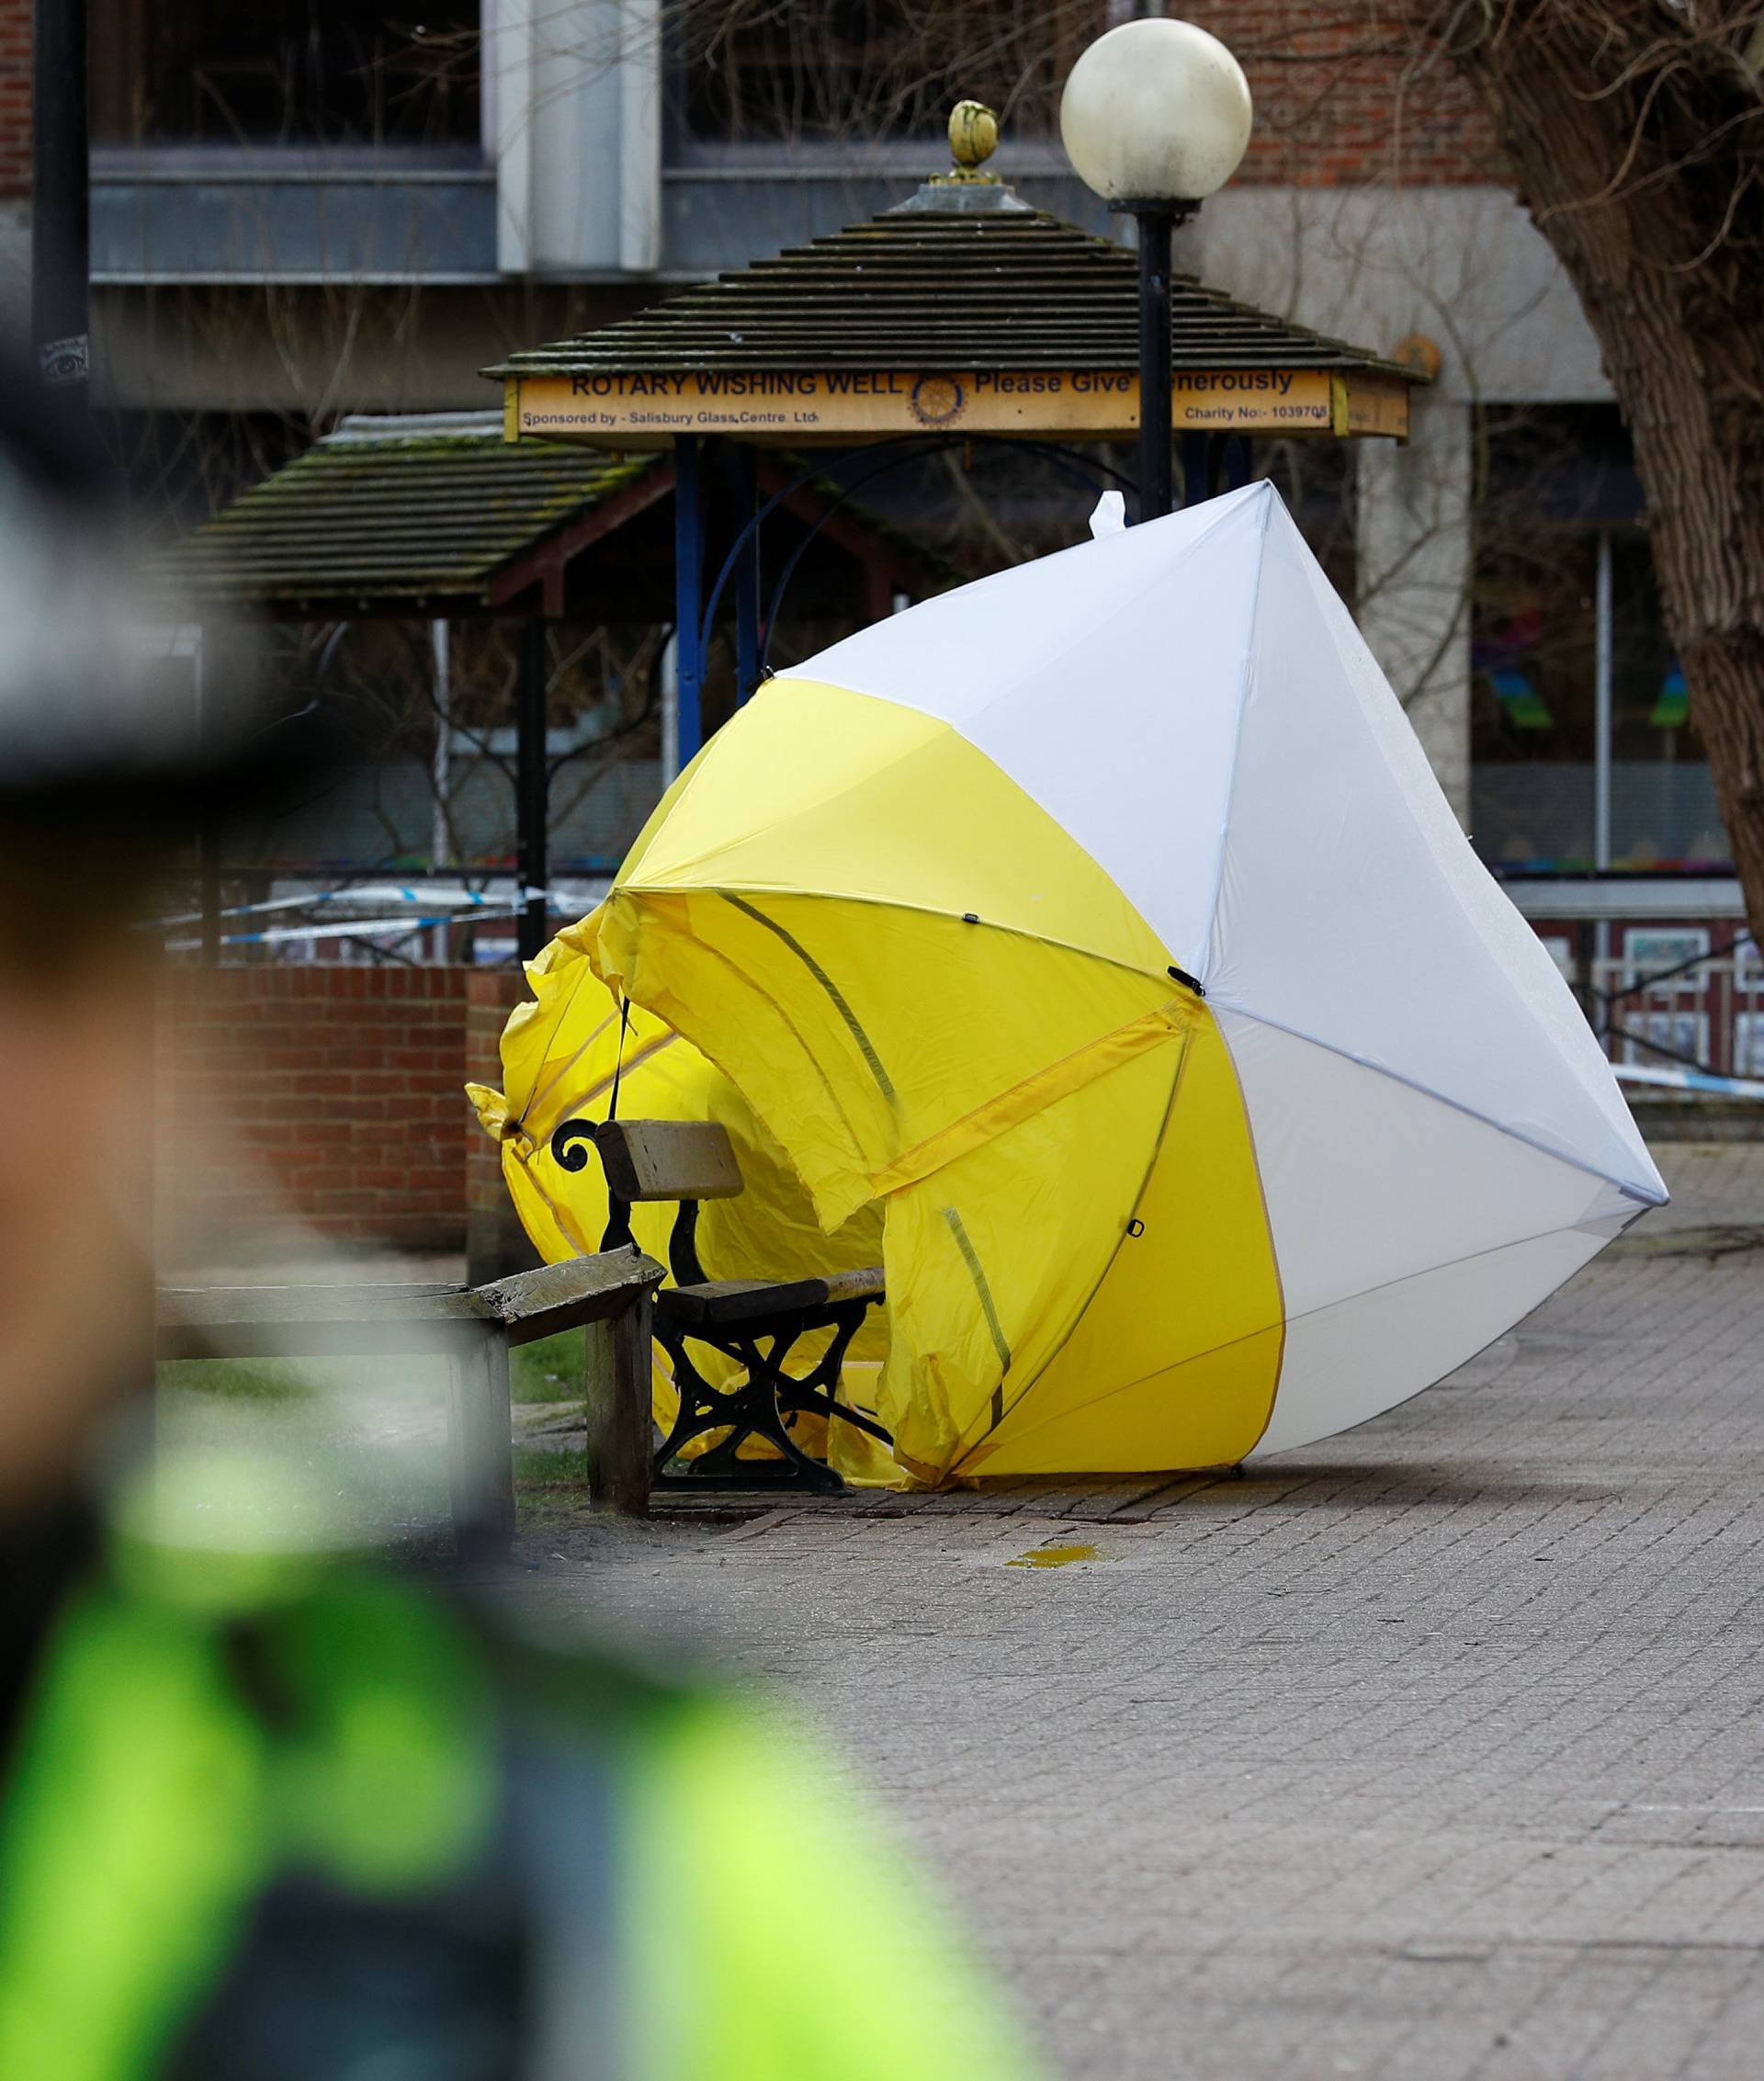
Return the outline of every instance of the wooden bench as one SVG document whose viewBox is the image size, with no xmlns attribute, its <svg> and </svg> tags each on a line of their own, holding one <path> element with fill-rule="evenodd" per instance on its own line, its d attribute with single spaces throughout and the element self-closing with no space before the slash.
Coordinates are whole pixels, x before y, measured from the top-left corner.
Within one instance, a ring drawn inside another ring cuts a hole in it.
<svg viewBox="0 0 1764 2081">
<path fill-rule="evenodd" d="M 633 1120 L 604 1123 L 565 1122 L 553 1133 L 551 1151 L 566 1168 L 581 1169 L 591 1137 L 605 1170 L 612 1208 L 603 1250 L 630 1243 L 630 1206 L 639 1202 L 678 1201 L 668 1250 L 674 1285 L 656 1294 L 653 1334 L 668 1354 L 681 1403 L 676 1422 L 653 1454 L 651 1486 L 663 1490 L 797 1487 L 836 1492 L 844 1485 L 831 1468 L 804 1451 L 793 1434 L 797 1417 L 816 1413 L 890 1443 L 883 1426 L 840 1402 L 835 1394 L 844 1356 L 868 1309 L 885 1298 L 881 1267 L 786 1279 L 707 1279 L 695 1246 L 701 1201 L 739 1195 L 744 1183 L 729 1134 L 718 1124 Z M 713 1387 L 691 1360 L 689 1345 L 700 1344 L 734 1361 L 743 1371 L 732 1386 Z M 832 1333 L 824 1352 L 801 1373 L 787 1370 L 789 1354 L 801 1339 L 820 1330 Z M 719 1431 L 728 1434 L 679 1472 L 673 1464 L 691 1441 Z M 737 1455 L 749 1439 L 768 1441 L 781 1457 L 756 1460 Z"/>
<path fill-rule="evenodd" d="M 588 1408 L 590 1490 L 617 1510 L 640 1513 L 648 1503 L 650 1424 L 633 1419 L 650 1402 L 651 1295 L 664 1275 L 661 1266 L 630 1246 L 534 1270 L 474 1289 L 438 1284 L 162 1287 L 158 1298 L 157 1353 L 160 1359 L 437 1353 L 449 1359 L 449 1473 L 454 1531 L 462 1553 L 505 1551 L 514 1521 L 508 1352 L 511 1347 L 565 1329 L 605 1322 L 611 1349 Z"/>
</svg>

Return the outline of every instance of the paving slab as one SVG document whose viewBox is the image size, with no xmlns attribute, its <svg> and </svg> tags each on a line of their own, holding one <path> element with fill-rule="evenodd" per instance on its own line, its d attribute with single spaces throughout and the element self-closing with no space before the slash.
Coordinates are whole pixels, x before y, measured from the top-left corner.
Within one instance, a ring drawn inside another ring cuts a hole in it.
<svg viewBox="0 0 1764 2081">
<path fill-rule="evenodd" d="M 1764 1147 L 1663 1149 L 1678 1199 L 1450 1381 L 1369 1426 L 1234 1477 L 1018 1485 L 1009 1492 L 823 1508 L 765 1504 L 741 1521 L 619 1524 L 555 1510 L 526 1525 L 522 1597 L 658 1640 L 695 1636 L 742 1686 L 788 1688 L 845 1746 L 963 1913 L 1061 2072 L 1080 2077 L 1382 2075 L 1395 2081 L 1638 2081 L 1764 2073 Z"/>
</svg>

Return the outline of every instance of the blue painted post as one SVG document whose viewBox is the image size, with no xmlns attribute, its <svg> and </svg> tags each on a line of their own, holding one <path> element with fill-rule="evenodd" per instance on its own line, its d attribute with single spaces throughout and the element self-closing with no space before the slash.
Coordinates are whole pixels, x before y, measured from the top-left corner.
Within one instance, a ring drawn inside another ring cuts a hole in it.
<svg viewBox="0 0 1764 2081">
<path fill-rule="evenodd" d="M 675 440 L 675 605 L 677 679 L 677 770 L 683 770 L 702 743 L 702 696 L 706 673 L 706 648 L 702 628 L 707 513 L 701 446 L 698 436 L 681 435 Z"/>
<path fill-rule="evenodd" d="M 760 675 L 761 577 L 759 531 L 755 524 L 757 509 L 757 462 L 754 449 L 743 444 L 731 444 L 729 472 L 735 497 L 735 526 L 743 537 L 741 554 L 731 579 L 735 595 L 736 628 L 736 704 L 745 702 L 756 689 Z"/>
<path fill-rule="evenodd" d="M 1182 456 L 1183 481 L 1182 505 L 1187 507 L 1205 500 L 1211 495 L 1209 459 L 1209 435 L 1204 431 L 1184 433 L 1182 437 Z"/>
<path fill-rule="evenodd" d="M 1251 443 L 1247 435 L 1234 435 L 1226 437 L 1224 456 L 1224 489 L 1227 491 L 1241 489 L 1250 482 L 1252 465 Z"/>
</svg>

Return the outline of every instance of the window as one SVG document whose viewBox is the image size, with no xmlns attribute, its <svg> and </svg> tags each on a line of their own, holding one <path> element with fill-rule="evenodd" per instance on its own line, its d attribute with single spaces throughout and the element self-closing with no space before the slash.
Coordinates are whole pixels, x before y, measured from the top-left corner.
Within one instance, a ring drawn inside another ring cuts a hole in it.
<svg viewBox="0 0 1764 2081">
<path fill-rule="evenodd" d="M 1593 801 L 1596 546 L 1583 529 L 1506 527 L 1486 531 L 1472 598 L 1472 687 L 1473 831 L 1486 858 L 1510 867 L 1589 868 L 1596 850 Z"/>
<path fill-rule="evenodd" d="M 962 97 L 981 99 L 997 111 L 1007 135 L 1051 135 L 1064 77 L 1084 46 L 1106 25 L 1102 0 L 971 0 L 956 8 L 918 0 L 673 0 L 665 16 L 669 69 L 668 124 L 675 147 L 933 138 L 942 134 L 950 108 Z"/>
<path fill-rule="evenodd" d="M 1731 857 L 1661 609 L 1628 442 L 1614 412 L 1601 407 L 1491 413 L 1472 602 L 1472 832 L 1484 859 L 1509 871 L 1572 872 L 1601 867 L 1659 872 L 1723 869 Z M 1609 782 L 1600 786 L 1600 742 L 1609 753 Z"/>
<path fill-rule="evenodd" d="M 187 0 L 175 6 L 151 0 L 118 0 L 107 34 L 93 40 L 93 129 L 98 143 L 172 142 L 243 145 L 458 145 L 476 143 L 480 136 L 480 7 L 477 0 L 444 0 L 401 15 L 345 0 Z"/>
</svg>

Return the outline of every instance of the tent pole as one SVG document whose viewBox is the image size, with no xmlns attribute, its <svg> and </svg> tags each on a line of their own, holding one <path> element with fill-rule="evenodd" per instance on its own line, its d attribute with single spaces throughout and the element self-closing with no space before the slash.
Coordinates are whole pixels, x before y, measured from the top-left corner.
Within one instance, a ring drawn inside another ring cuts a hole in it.
<svg viewBox="0 0 1764 2081">
<path fill-rule="evenodd" d="M 702 740 L 702 695 L 705 674 L 705 634 L 701 626 L 707 519 L 701 440 L 695 435 L 679 435 L 674 445 L 675 474 L 676 771 L 683 769 L 698 750 Z"/>
<path fill-rule="evenodd" d="M 517 732 L 517 864 L 523 891 L 543 891 L 548 887 L 547 733 L 548 668 L 548 630 L 544 616 L 535 613 L 523 623 Z M 535 958 L 547 944 L 548 907 L 545 895 L 523 895 L 517 927 L 517 950 L 522 962 Z"/>
</svg>

